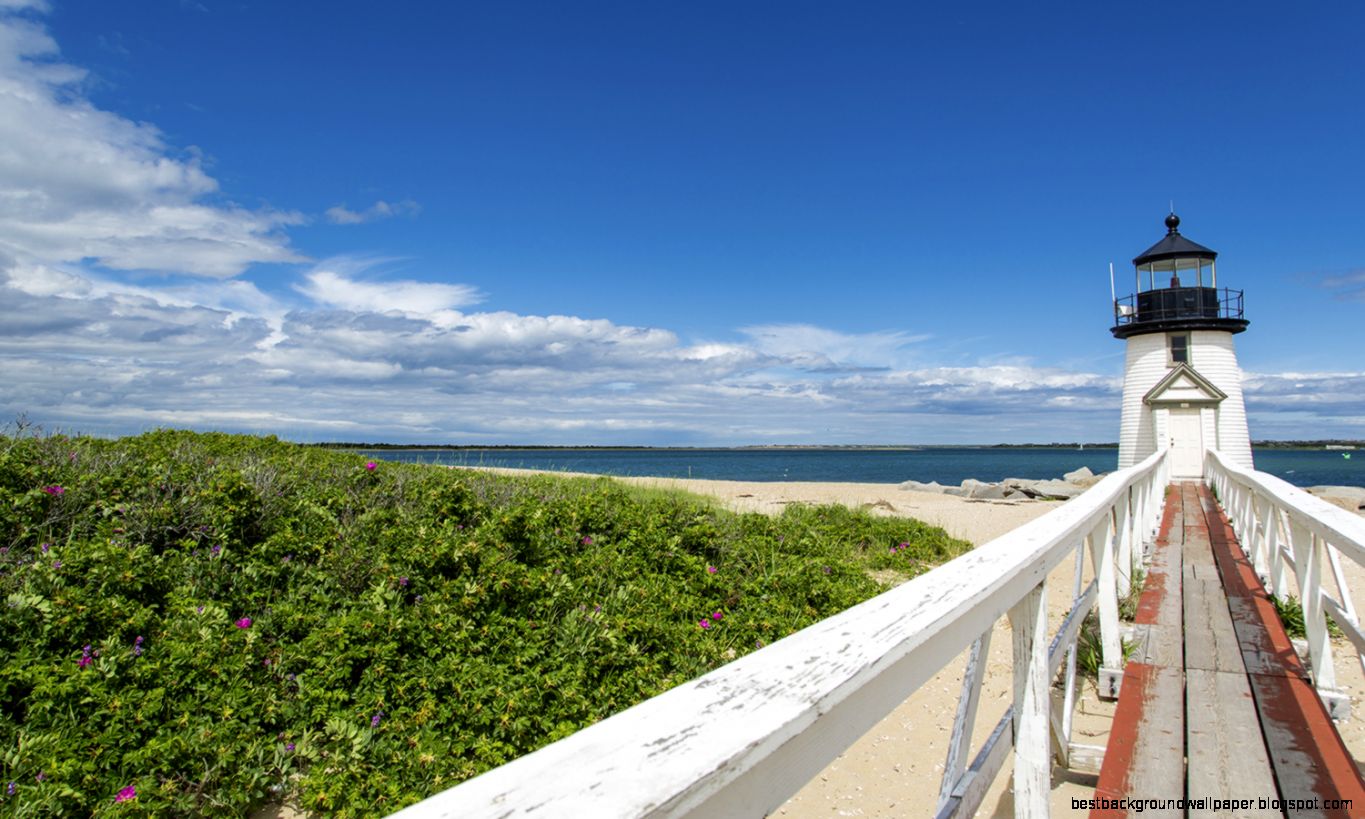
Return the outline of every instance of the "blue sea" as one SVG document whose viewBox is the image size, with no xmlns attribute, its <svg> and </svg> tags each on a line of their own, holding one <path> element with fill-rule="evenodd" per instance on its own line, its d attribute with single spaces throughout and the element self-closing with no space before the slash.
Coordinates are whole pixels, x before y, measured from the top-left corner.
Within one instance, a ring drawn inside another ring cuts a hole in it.
<svg viewBox="0 0 1365 819">
<path fill-rule="evenodd" d="M 452 465 L 527 468 L 625 476 L 648 476 L 730 480 L 895 483 L 910 480 L 955 485 L 968 478 L 994 482 L 1007 478 L 1053 479 L 1085 465 L 1098 474 L 1116 469 L 1117 448 L 1048 448 L 928 447 L 919 449 L 602 449 L 437 449 L 359 450 L 370 457 L 399 461 Z M 1365 449 L 1346 458 L 1338 451 L 1269 449 L 1254 452 L 1256 467 L 1298 486 L 1331 485 L 1365 486 Z"/>
</svg>

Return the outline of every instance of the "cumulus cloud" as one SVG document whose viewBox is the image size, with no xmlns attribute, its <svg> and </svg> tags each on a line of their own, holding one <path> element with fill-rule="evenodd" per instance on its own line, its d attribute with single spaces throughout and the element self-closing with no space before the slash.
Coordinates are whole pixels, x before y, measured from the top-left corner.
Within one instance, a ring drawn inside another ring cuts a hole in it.
<svg viewBox="0 0 1365 819">
<path fill-rule="evenodd" d="M 467 285 L 405 281 L 368 282 L 351 278 L 338 270 L 321 267 L 305 274 L 305 281 L 294 288 L 317 303 L 357 311 L 431 313 L 458 308 L 477 303 L 483 299 L 478 290 Z"/>
<path fill-rule="evenodd" d="M 326 210 L 325 215 L 331 223 L 349 225 L 358 224 L 400 216 L 414 217 L 420 213 L 420 205 L 410 199 L 394 203 L 378 200 L 367 209 L 360 211 L 349 210 L 344 204 L 334 206 Z"/>
<path fill-rule="evenodd" d="M 896 365 L 914 335 L 879 332 L 858 335 L 805 327 L 785 332 L 744 330 L 739 341 L 689 344 L 672 331 L 569 316 L 538 316 L 470 309 L 463 294 L 412 282 L 381 282 L 373 272 L 310 270 L 294 295 L 264 292 L 244 282 L 207 281 L 172 287 L 140 287 L 54 266 L 25 267 L 11 260 L 0 274 L 0 300 L 14 307 L 0 315 L 0 365 L 9 377 L 0 412 L 70 429 L 118 434 L 162 424 L 276 433 L 297 438 L 455 442 L 654 443 L 673 444 L 1032 441 L 1115 438 L 1121 381 L 1116 374 L 1077 372 L 1016 361 L 952 367 Z M 1365 428 L 1365 372 L 1248 374 L 1245 391 L 1257 434 L 1294 437 L 1306 418 L 1336 418 Z"/>
<path fill-rule="evenodd" d="M 60 61 L 57 45 L 37 21 L 12 13 L 18 9 L 45 10 L 45 4 L 8 2 L 0 7 L 0 146 L 0 248 L 12 257 L 74 263 L 90 258 L 110 269 L 159 271 L 223 278 L 240 274 L 250 263 L 301 261 L 280 230 L 302 220 L 297 214 L 205 202 L 219 188 L 193 151 L 175 151 L 154 126 L 98 109 L 81 93 L 87 72 Z"/>
</svg>

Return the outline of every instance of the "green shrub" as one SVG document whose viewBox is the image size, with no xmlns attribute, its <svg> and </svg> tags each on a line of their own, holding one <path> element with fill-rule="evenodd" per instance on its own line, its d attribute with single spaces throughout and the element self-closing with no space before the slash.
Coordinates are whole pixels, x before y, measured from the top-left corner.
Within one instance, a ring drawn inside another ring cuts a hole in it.
<svg viewBox="0 0 1365 819">
<path fill-rule="evenodd" d="M 733 514 L 695 496 L 636 489 L 605 479 L 520 477 L 383 462 L 261 438 L 162 430 L 118 441 L 19 434 L 0 439 L 0 758 L 0 816 L 85 816 L 93 814 L 240 815 L 287 797 L 327 815 L 366 816 L 389 812 L 521 755 L 872 596 L 884 587 L 875 577 L 908 577 L 962 552 L 967 545 L 920 523 L 830 507 L 791 506 L 779 517 Z"/>
</svg>

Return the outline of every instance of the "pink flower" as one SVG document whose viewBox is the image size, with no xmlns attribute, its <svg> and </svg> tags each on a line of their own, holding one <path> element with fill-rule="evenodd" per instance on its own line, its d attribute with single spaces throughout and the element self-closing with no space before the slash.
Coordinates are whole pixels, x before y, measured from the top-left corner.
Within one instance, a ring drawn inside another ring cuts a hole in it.
<svg viewBox="0 0 1365 819">
<path fill-rule="evenodd" d="M 243 617 L 235 622 L 235 626 L 240 629 L 247 629 L 251 627 L 253 621 L 248 617 Z"/>
<path fill-rule="evenodd" d="M 135 799 L 137 795 L 135 787 L 136 786 L 130 785 L 120 790 L 115 799 L 116 803 L 119 803 Z"/>
<path fill-rule="evenodd" d="M 712 565 L 708 565 L 706 570 L 708 574 L 715 575 L 718 571 L 717 567 Z"/>
<path fill-rule="evenodd" d="M 720 622 L 723 618 L 723 612 L 718 610 L 713 613 L 710 617 L 716 622 Z"/>
<path fill-rule="evenodd" d="M 82 656 L 78 661 L 78 667 L 82 668 L 82 669 L 87 667 L 92 663 L 91 650 L 91 646 L 88 644 L 83 647 L 83 652 Z"/>
<path fill-rule="evenodd" d="M 57 496 L 64 494 L 65 490 L 61 485 L 50 485 L 43 487 L 42 491 L 50 495 Z"/>
<path fill-rule="evenodd" d="M 371 461 L 366 463 L 365 468 L 368 471 L 374 471 L 377 467 L 376 462 Z"/>
<path fill-rule="evenodd" d="M 702 618 L 699 622 L 699 627 L 703 630 L 711 628 L 712 624 L 708 618 Z"/>
<path fill-rule="evenodd" d="M 584 536 L 580 541 L 582 545 L 591 545 L 593 542 L 591 536 Z"/>
</svg>

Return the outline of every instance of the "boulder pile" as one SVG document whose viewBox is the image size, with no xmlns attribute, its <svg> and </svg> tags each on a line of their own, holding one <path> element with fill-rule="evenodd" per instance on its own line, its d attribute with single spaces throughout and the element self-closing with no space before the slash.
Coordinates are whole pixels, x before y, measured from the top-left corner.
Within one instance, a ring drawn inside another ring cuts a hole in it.
<svg viewBox="0 0 1365 819">
<path fill-rule="evenodd" d="M 938 493 L 980 500 L 1027 500 L 1031 499 L 1048 500 L 1066 500 L 1077 496 L 1099 481 L 1104 475 L 1095 475 L 1087 466 L 1065 474 L 1061 479 L 1034 479 L 1008 478 L 997 483 L 984 482 L 972 479 L 965 480 L 958 486 L 947 486 L 934 482 L 905 481 L 898 486 L 903 490 Z"/>
</svg>

